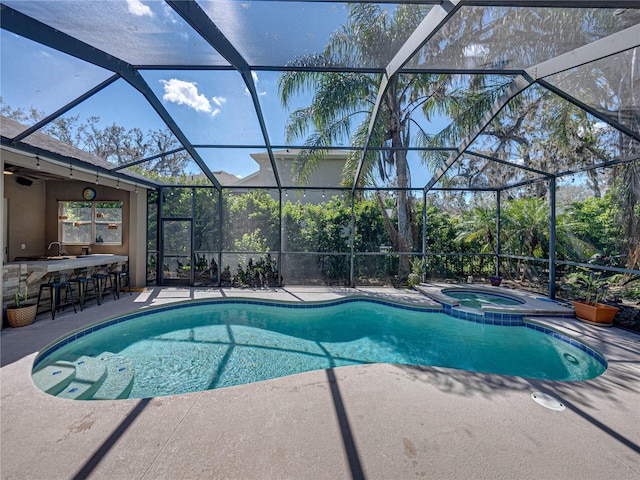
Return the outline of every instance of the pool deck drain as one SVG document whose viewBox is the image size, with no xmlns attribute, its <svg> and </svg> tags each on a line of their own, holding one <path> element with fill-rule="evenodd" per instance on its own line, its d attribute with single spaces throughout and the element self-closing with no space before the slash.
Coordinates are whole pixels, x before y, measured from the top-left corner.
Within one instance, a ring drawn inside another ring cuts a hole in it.
<svg viewBox="0 0 640 480">
<path fill-rule="evenodd" d="M 362 293 L 411 302 L 430 302 L 415 292 L 382 288 L 336 289 L 321 287 L 292 287 L 274 290 L 156 288 L 85 309 L 83 313 L 63 312 L 53 321 L 41 315 L 33 325 L 1 331 L 1 479 L 66 479 L 70 478 L 133 479 L 252 478 L 305 479 L 504 478 L 608 478 L 640 480 L 640 415 L 637 407 L 640 394 L 640 336 L 616 328 L 602 329 L 572 319 L 545 317 L 536 320 L 588 343 L 606 356 L 610 367 L 603 375 L 585 382 L 550 382 L 448 369 L 380 364 L 347 367 L 311 372 L 249 385 L 168 397 L 92 402 L 58 399 L 36 389 L 29 371 L 39 348 L 73 329 L 132 310 L 192 298 L 237 296 L 281 300 L 321 300 Z M 533 391 L 554 395 L 567 407 L 563 413 L 540 407 L 530 399 Z"/>
<path fill-rule="evenodd" d="M 562 411 L 566 410 L 566 406 L 559 400 L 555 397 L 551 395 L 541 392 L 533 392 L 530 397 L 538 404 L 542 406 L 551 410 L 558 411 Z"/>
</svg>

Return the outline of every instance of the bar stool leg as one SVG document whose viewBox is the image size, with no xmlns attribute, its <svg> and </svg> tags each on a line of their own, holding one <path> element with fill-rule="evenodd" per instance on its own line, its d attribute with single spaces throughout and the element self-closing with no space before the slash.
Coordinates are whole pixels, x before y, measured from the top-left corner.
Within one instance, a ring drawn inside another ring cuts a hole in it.
<svg viewBox="0 0 640 480">
<path fill-rule="evenodd" d="M 59 303 L 59 286 L 54 284 L 51 288 L 51 312 L 52 320 L 55 320 L 55 317 L 57 306 Z"/>
<path fill-rule="evenodd" d="M 94 278 L 92 278 L 93 282 L 93 289 L 96 300 L 98 305 L 101 305 L 102 301 L 97 280 Z"/>
<path fill-rule="evenodd" d="M 78 286 L 78 294 L 80 309 L 81 313 L 83 311 L 85 303 L 86 285 L 86 280 L 81 280 L 77 282 Z"/>
<path fill-rule="evenodd" d="M 75 313 L 77 313 L 76 305 L 75 300 L 73 293 L 73 290 L 70 283 L 67 281 L 65 284 L 66 289 L 65 298 L 65 304 L 69 303 L 68 302 L 68 299 L 70 296 L 71 300 L 71 304 Z"/>
</svg>

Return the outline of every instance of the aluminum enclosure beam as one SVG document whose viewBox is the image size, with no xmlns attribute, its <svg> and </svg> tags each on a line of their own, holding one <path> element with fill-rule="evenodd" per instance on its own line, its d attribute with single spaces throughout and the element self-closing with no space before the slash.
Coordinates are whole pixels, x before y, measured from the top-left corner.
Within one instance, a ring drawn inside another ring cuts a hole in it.
<svg viewBox="0 0 640 480">
<path fill-rule="evenodd" d="M 640 25 L 636 25 L 583 46 L 528 68 L 523 75 L 518 76 L 484 116 L 481 120 L 461 143 L 456 152 L 452 154 L 434 175 L 425 187 L 427 191 L 431 189 L 476 139 L 495 117 L 506 105 L 510 100 L 534 83 L 541 79 L 618 53 L 636 47 L 640 42 Z"/>
<path fill-rule="evenodd" d="M 549 299 L 555 299 L 556 295 L 556 233 L 556 179 L 552 177 L 549 181 L 549 244 Z"/>
<path fill-rule="evenodd" d="M 133 66 L 124 61 L 55 29 L 3 4 L 0 4 L 1 24 L 2 28 L 23 37 L 118 74 L 133 87 L 141 93 L 192 157 L 212 183 L 220 190 L 220 184 L 155 94 Z"/>
<path fill-rule="evenodd" d="M 113 169 L 115 171 L 123 169 L 143 163 L 147 162 L 183 151 L 186 148 L 180 147 L 165 152 L 160 154 L 158 154 L 140 159 L 135 161 L 119 165 Z"/>
<path fill-rule="evenodd" d="M 364 144 L 364 148 L 354 176 L 353 187 L 355 189 L 361 176 L 365 158 L 367 153 L 381 104 L 388 88 L 390 79 L 397 74 L 401 67 L 407 63 L 412 57 L 457 11 L 460 7 L 460 0 L 444 0 L 441 5 L 437 5 L 432 8 L 417 28 L 410 36 L 387 66 L 381 82 L 374 107 L 372 111 L 367 134 Z"/>
<path fill-rule="evenodd" d="M 528 172 L 537 174 L 542 176 L 546 178 L 554 176 L 547 172 L 522 165 L 515 164 L 507 160 L 503 160 L 492 156 L 477 152 L 469 150 L 465 152 L 470 155 L 485 159 L 491 161 L 520 169 Z"/>
<path fill-rule="evenodd" d="M 544 7 L 567 8 L 638 8 L 638 4 L 637 0 L 464 0 L 465 6 L 489 6 L 512 7 Z M 440 5 L 442 0 L 410 0 L 412 3 L 426 5 Z M 384 4 L 397 4 L 398 0 L 376 0 L 375 3 Z M 325 2 L 331 3 L 335 0 L 308 0 L 320 3 Z M 298 0 L 280 0 L 285 2 Z"/>
<path fill-rule="evenodd" d="M 13 138 L 13 142 L 17 143 L 38 130 L 84 101 L 113 83 L 121 77 L 117 74 L 114 75 L 94 87 L 56 111 L 38 122 L 15 137 Z"/>
<path fill-rule="evenodd" d="M 250 94 L 260 126 L 278 189 L 282 188 L 278 171 L 261 107 L 256 86 L 253 78 L 251 69 L 248 63 L 196 2 L 192 0 L 165 0 L 169 5 L 206 41 L 234 66 L 241 75 Z"/>
<path fill-rule="evenodd" d="M 616 121 L 610 116 L 582 102 L 566 92 L 545 80 L 540 79 L 538 83 L 567 101 L 575 105 L 579 108 L 587 112 L 593 116 L 613 127 L 619 131 L 639 142 L 640 142 L 640 133 L 634 132 L 624 125 Z"/>
</svg>

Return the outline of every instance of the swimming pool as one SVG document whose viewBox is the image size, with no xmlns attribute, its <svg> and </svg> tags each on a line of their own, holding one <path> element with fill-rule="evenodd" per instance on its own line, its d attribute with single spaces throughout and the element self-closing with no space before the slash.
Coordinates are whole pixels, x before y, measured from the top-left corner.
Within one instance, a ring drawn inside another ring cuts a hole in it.
<svg viewBox="0 0 640 480">
<path fill-rule="evenodd" d="M 455 289 L 446 289 L 442 290 L 442 293 L 450 297 L 461 300 L 460 305 L 471 308 L 480 309 L 485 305 L 502 306 L 522 305 L 526 302 L 507 295 L 495 294 L 490 292 L 457 288 Z"/>
<path fill-rule="evenodd" d="M 193 301 L 142 311 L 116 318 L 77 332 L 44 349 L 34 362 L 33 380 L 41 389 L 57 396 L 82 399 L 141 398 L 199 391 L 255 382 L 312 370 L 367 363 L 387 363 L 436 366 L 552 380 L 584 380 L 600 375 L 606 368 L 606 360 L 588 346 L 543 326 L 518 320 L 505 321 L 503 325 L 482 323 L 455 318 L 440 312 L 371 298 L 349 298 L 335 301 L 312 303 L 282 303 L 237 299 Z"/>
</svg>

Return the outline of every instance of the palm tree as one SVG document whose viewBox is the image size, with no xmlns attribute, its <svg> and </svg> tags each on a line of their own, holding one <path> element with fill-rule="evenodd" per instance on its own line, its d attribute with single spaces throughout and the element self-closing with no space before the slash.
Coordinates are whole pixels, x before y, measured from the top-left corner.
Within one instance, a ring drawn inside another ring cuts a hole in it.
<svg viewBox="0 0 640 480">
<path fill-rule="evenodd" d="M 459 225 L 459 233 L 455 240 L 479 244 L 481 253 L 496 253 L 496 243 L 495 239 L 496 229 L 496 218 L 497 212 L 495 208 L 481 207 L 475 207 L 468 215 L 464 216 Z"/>
<path fill-rule="evenodd" d="M 299 155 L 292 167 L 293 178 L 303 184 L 324 159 L 327 150 L 317 149 L 347 141 L 354 147 L 362 147 L 366 139 L 372 111 L 380 84 L 380 75 L 353 71 L 348 73 L 304 70 L 284 73 L 279 80 L 279 88 L 282 104 L 286 108 L 294 95 L 309 90 L 314 94 L 309 106 L 292 111 L 286 130 L 287 142 L 300 137 L 305 137 L 305 146 L 314 147 Z M 378 186 L 382 183 L 396 187 L 395 198 L 397 214 L 397 228 L 389 221 L 385 222 L 396 251 L 409 252 L 413 247 L 411 197 L 407 189 L 411 187 L 406 148 L 410 141 L 410 127 L 418 125 L 411 117 L 417 109 L 434 110 L 445 99 L 443 92 L 449 77 L 442 75 L 405 75 L 392 76 L 382 102 L 370 140 L 370 146 L 393 148 L 386 150 L 368 151 L 357 186 Z M 332 35 L 323 53 L 299 58 L 294 65 L 300 67 L 338 67 L 342 65 L 377 65 L 386 66 L 390 59 L 388 52 L 396 51 L 425 16 L 425 7 L 418 5 L 400 5 L 391 13 L 385 8 L 370 4 L 350 4 L 348 22 Z M 343 173 L 343 184 L 351 185 L 360 159 L 360 151 L 354 150 L 348 156 Z M 405 279 L 410 271 L 409 256 L 400 256 L 398 279 Z"/>
<path fill-rule="evenodd" d="M 626 165 L 622 165 L 617 167 L 614 172 L 613 199 L 619 207 L 619 216 L 620 224 L 623 225 L 627 260 L 625 265 L 630 269 L 637 269 L 640 264 L 640 161 L 633 161 Z"/>
</svg>

